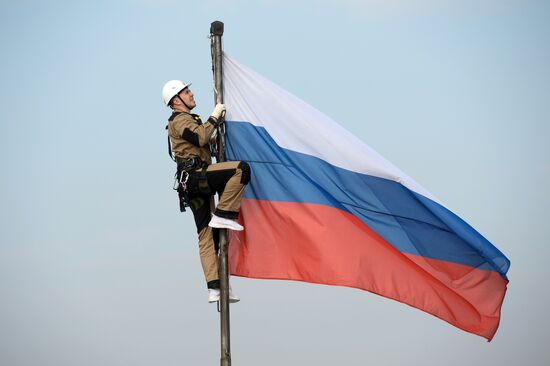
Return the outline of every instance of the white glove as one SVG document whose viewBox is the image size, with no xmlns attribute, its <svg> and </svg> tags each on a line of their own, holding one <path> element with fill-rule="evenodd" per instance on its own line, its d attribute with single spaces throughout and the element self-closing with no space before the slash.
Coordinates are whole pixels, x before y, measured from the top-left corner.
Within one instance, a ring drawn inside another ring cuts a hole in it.
<svg viewBox="0 0 550 366">
<path fill-rule="evenodd" d="M 217 120 L 221 119 L 220 118 L 224 113 L 226 109 L 224 104 L 217 104 L 214 109 L 211 115 L 211 116 Z"/>
</svg>

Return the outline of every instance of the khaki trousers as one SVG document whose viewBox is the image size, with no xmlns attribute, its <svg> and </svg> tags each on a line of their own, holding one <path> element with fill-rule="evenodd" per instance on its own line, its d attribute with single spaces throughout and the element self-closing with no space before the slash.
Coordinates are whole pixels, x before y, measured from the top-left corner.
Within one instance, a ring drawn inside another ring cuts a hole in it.
<svg viewBox="0 0 550 366">
<path fill-rule="evenodd" d="M 199 241 L 199 251 L 201 262 L 208 288 L 219 288 L 219 266 L 218 262 L 219 240 L 218 229 L 214 229 L 208 226 L 212 213 L 218 216 L 230 219 L 237 219 L 238 217 L 243 193 L 246 186 L 250 179 L 250 169 L 247 163 L 238 161 L 233 161 L 209 165 L 206 171 L 207 180 L 212 193 L 217 193 L 221 195 L 218 205 L 215 207 L 213 195 L 203 195 L 199 194 L 190 197 L 190 206 L 193 213 L 197 229 Z"/>
</svg>

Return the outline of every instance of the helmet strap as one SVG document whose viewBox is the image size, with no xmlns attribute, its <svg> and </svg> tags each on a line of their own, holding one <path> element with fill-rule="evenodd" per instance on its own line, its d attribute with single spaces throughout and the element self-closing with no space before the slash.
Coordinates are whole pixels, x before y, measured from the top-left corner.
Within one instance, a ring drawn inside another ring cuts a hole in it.
<svg viewBox="0 0 550 366">
<path fill-rule="evenodd" d="M 189 111 L 191 111 L 192 108 L 187 105 L 179 95 L 179 94 L 177 95 L 176 96 Z"/>
</svg>

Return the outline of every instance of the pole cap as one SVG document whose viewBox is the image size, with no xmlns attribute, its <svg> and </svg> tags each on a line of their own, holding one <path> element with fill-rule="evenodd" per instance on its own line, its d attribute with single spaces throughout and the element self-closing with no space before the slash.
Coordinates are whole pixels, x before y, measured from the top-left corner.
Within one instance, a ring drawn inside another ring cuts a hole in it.
<svg viewBox="0 0 550 366">
<path fill-rule="evenodd" d="M 222 36 L 224 31 L 224 23 L 220 21 L 215 21 L 211 23 L 210 33 L 214 36 Z"/>
</svg>

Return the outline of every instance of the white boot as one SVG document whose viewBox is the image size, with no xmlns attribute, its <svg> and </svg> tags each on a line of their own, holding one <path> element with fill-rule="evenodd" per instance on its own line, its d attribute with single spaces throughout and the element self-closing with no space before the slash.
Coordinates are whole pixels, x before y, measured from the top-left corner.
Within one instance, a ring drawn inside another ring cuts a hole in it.
<svg viewBox="0 0 550 366">
<path fill-rule="evenodd" d="M 220 289 L 208 289 L 208 302 L 211 303 L 216 302 L 220 300 Z"/>
<path fill-rule="evenodd" d="M 236 221 L 224 218 L 214 215 L 213 214 L 211 220 L 208 225 L 211 227 L 216 228 L 221 228 L 233 230 L 237 231 L 241 231 L 245 228 L 236 222 Z"/>
<path fill-rule="evenodd" d="M 208 302 L 211 303 L 220 301 L 220 295 L 221 293 L 220 289 L 208 289 Z M 229 293 L 229 302 L 231 303 L 235 303 L 240 301 L 240 299 L 232 290 L 230 286 Z"/>
<path fill-rule="evenodd" d="M 231 303 L 235 303 L 240 301 L 240 299 L 236 293 L 234 293 L 231 287 L 231 285 L 229 285 L 229 302 Z"/>
</svg>

